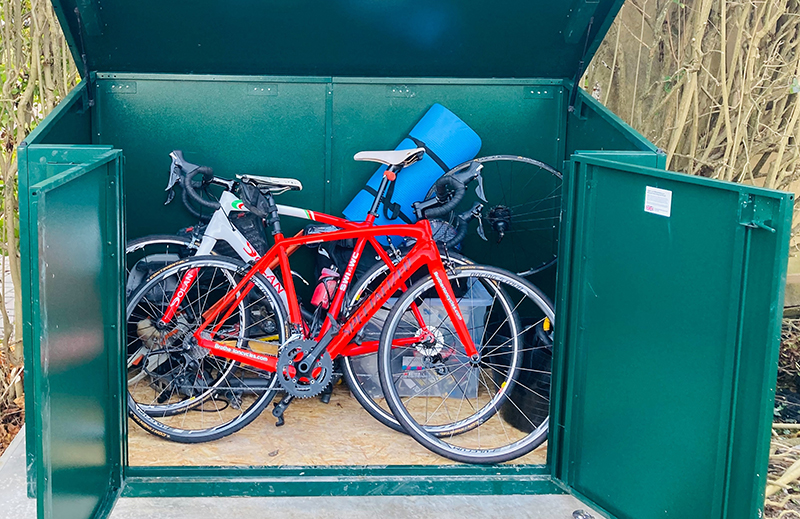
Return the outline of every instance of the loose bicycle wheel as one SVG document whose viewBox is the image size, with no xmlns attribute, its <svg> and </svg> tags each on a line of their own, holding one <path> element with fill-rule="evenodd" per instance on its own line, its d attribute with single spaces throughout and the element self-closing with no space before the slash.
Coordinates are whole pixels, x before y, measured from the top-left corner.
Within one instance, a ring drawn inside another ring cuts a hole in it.
<svg viewBox="0 0 800 519">
<path fill-rule="evenodd" d="M 394 416 L 410 435 L 430 450 L 453 460 L 466 463 L 501 463 L 527 454 L 546 440 L 549 420 L 539 404 L 549 401 L 549 366 L 527 364 L 531 354 L 552 351 L 554 312 L 551 303 L 537 288 L 522 278 L 498 268 L 470 264 L 447 273 L 457 299 L 457 305 L 479 354 L 479 358 L 470 358 L 435 289 L 432 278 L 428 277 L 414 284 L 394 305 L 382 333 L 378 356 L 379 374 L 383 392 Z M 420 322 L 411 311 L 412 305 L 416 305 L 425 322 Z"/>
<path fill-rule="evenodd" d="M 274 374 L 214 355 L 198 345 L 193 335 L 209 310 L 238 284 L 248 267 L 240 261 L 222 257 L 200 256 L 173 263 L 154 274 L 129 299 L 127 306 L 127 347 L 129 362 L 128 404 L 132 418 L 147 431 L 174 441 L 190 443 L 214 440 L 232 433 L 250 423 L 275 396 L 278 382 Z M 214 340 L 260 353 L 277 356 L 279 347 L 286 339 L 286 313 L 272 285 L 260 275 L 252 277 L 252 289 L 228 315 L 222 314 L 209 328 L 220 325 Z M 168 325 L 161 328 L 158 324 L 186 272 L 193 272 L 196 278 L 189 287 L 173 318 Z"/>
<path fill-rule="evenodd" d="M 378 374 L 377 347 L 374 352 L 351 356 L 343 356 L 341 362 L 343 376 L 354 397 L 370 415 L 385 425 L 399 432 L 406 432 L 394 417 L 385 401 Z M 345 315 L 351 315 L 387 277 L 390 270 L 385 263 L 379 262 L 366 272 L 348 292 L 348 298 L 345 303 Z M 359 332 L 359 338 L 363 343 L 378 342 L 387 317 L 392 307 L 402 293 L 398 291 Z M 459 254 L 450 253 L 442 258 L 446 267 L 472 264 L 471 260 Z"/>
<path fill-rule="evenodd" d="M 483 211 L 483 229 L 487 242 L 483 242 L 474 231 L 468 235 L 464 245 L 477 262 L 494 264 L 523 276 L 529 276 L 542 271 L 554 265 L 557 257 L 562 195 L 562 174 L 544 162 L 525 157 L 512 155 L 494 155 L 474 159 L 453 168 L 447 175 L 458 173 L 474 162 L 482 163 L 483 186 L 486 200 Z M 473 188 L 469 190 L 453 213 L 457 214 L 468 208 L 479 199 Z M 427 198 L 434 196 L 432 189 Z"/>
</svg>

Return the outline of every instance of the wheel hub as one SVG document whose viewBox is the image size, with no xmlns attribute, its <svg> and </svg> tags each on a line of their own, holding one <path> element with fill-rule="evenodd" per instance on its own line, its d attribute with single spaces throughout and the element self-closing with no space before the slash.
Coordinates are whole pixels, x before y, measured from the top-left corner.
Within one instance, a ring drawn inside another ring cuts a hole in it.
<svg viewBox="0 0 800 519">
<path fill-rule="evenodd" d="M 417 333 L 417 337 L 421 339 L 416 345 L 416 350 L 423 355 L 427 357 L 432 357 L 441 353 L 445 345 L 444 339 L 444 335 L 441 330 L 438 328 L 432 331 L 427 329 L 425 330 L 421 330 Z"/>
</svg>

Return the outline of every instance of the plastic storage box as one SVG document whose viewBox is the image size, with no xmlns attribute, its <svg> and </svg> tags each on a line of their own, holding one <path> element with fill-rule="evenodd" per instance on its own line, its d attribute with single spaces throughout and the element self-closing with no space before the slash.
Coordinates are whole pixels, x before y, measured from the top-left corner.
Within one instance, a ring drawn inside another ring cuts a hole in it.
<svg viewBox="0 0 800 519">
<path fill-rule="evenodd" d="M 453 351 L 448 352 L 446 346 L 441 352 L 443 359 L 440 369 L 432 370 L 427 368 L 434 366 L 426 355 L 414 348 L 406 348 L 402 355 L 395 356 L 396 368 L 402 363 L 404 381 L 399 391 L 401 396 L 414 396 L 421 393 L 427 396 L 438 396 L 449 395 L 455 399 L 477 397 L 478 385 L 477 374 L 466 374 L 468 358 L 464 355 Z M 476 344 L 482 340 L 486 310 L 492 303 L 492 297 L 481 283 L 475 281 L 467 289 L 463 297 L 458 300 L 462 314 Z M 364 387 L 372 398 L 382 398 L 383 394 L 377 374 L 377 354 L 360 356 L 352 360 L 357 375 L 364 381 Z M 428 299 L 419 307 L 426 324 L 438 327 L 447 317 L 445 309 L 439 299 Z M 364 340 L 379 340 L 384 321 L 397 298 L 392 298 L 385 308 L 381 309 L 365 327 Z M 453 344 L 454 331 L 448 323 L 438 329 L 444 344 Z M 414 335 L 418 331 L 409 329 L 407 334 Z"/>
</svg>

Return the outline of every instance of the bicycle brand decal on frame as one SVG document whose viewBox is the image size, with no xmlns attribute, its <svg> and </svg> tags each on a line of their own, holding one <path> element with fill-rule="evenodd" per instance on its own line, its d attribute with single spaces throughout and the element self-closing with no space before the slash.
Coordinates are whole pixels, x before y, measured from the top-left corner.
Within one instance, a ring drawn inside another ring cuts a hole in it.
<svg viewBox="0 0 800 519">
<path fill-rule="evenodd" d="M 353 270 L 361 254 L 354 252 L 349 262 L 344 275 L 339 285 L 338 290 L 344 292 L 349 284 L 351 280 Z"/>
<path fill-rule="evenodd" d="M 245 246 L 243 247 L 243 251 L 249 256 L 253 258 L 259 258 L 258 252 L 257 252 L 249 242 L 246 242 Z"/>
<path fill-rule="evenodd" d="M 284 289 L 279 280 L 272 270 L 268 268 L 265 272 L 264 275 L 267 280 L 273 287 L 279 295 L 283 293 Z"/>
<path fill-rule="evenodd" d="M 460 321 L 464 321 L 463 317 L 458 306 L 450 294 L 447 290 L 439 272 L 435 272 L 434 277 L 441 290 L 444 294 L 447 301 L 451 309 L 455 314 Z"/>
<path fill-rule="evenodd" d="M 646 186 L 644 210 L 646 212 L 670 218 L 671 215 L 672 191 L 657 188 L 650 186 Z"/>
</svg>

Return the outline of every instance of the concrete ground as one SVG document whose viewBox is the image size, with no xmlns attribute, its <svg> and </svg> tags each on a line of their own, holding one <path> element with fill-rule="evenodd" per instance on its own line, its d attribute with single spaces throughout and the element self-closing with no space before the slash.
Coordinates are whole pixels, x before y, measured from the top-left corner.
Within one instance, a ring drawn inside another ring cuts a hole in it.
<svg viewBox="0 0 800 519">
<path fill-rule="evenodd" d="M 603 518 L 571 495 L 535 495 L 531 496 L 385 496 L 351 497 L 181 498 L 121 498 L 111 514 L 111 519 L 149 519 L 154 518 L 171 519 L 277 517 L 284 519 L 304 519 L 310 517 L 346 517 L 350 519 L 428 519 L 460 519 L 464 517 L 487 519 L 599 519 Z M 36 501 L 27 498 L 25 478 L 25 443 L 23 429 L 0 459 L 0 519 L 32 519 L 36 517 Z"/>
<path fill-rule="evenodd" d="M 0 519 L 27 519 L 36 517 L 36 501 L 27 498 L 26 480 L 24 427 L 15 438 L 0 458 Z"/>
</svg>

